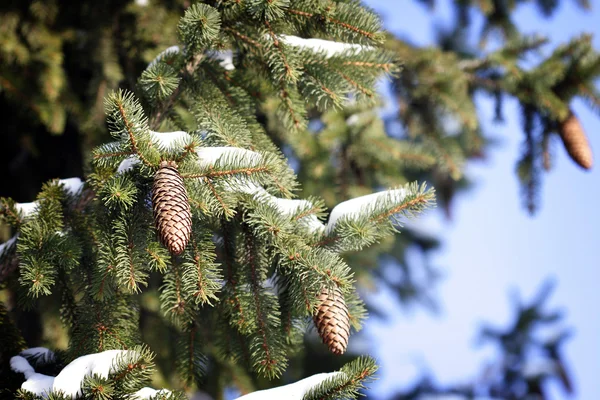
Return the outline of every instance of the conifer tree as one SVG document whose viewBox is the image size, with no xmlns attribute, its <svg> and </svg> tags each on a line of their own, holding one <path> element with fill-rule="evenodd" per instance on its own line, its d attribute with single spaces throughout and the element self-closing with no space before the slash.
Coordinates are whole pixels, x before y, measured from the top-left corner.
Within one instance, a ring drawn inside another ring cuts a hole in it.
<svg viewBox="0 0 600 400">
<path fill-rule="evenodd" d="M 573 39 L 530 68 L 519 61 L 547 45 L 545 38 L 522 36 L 513 21 L 514 10 L 527 2 L 455 1 L 456 28 L 440 35 L 439 46 L 422 48 L 383 32 L 377 15 L 353 0 L 240 1 L 141 1 L 110 4 L 83 1 L 72 7 L 53 1 L 7 1 L 1 6 L 0 81 L 2 107 L 8 110 L 7 161 L 19 153 L 34 154 L 47 131 L 69 138 L 81 133 L 83 151 L 93 162 L 85 168 L 76 156 L 54 176 L 85 175 L 85 183 L 77 178 L 47 182 L 33 204 L 2 199 L 2 216 L 16 235 L 2 245 L 0 287 L 8 296 L 0 311 L 3 342 L 0 374 L 11 395 L 34 374 L 57 377 L 83 356 L 96 354 L 103 369 L 81 381 L 82 391 L 93 398 L 114 398 L 139 391 L 146 396 L 181 396 L 142 388 L 152 376 L 153 386 L 191 390 L 198 387 L 218 397 L 229 384 L 245 393 L 321 371 L 298 368 L 300 358 L 325 351 L 346 352 L 347 326 L 358 329 L 366 312 L 355 286 L 388 285 L 404 303 L 418 302 L 435 308 L 431 287 L 439 273 L 429 265 L 420 281 L 405 253 L 410 246 L 428 252 L 438 241 L 409 229 L 391 236 L 400 226 L 388 218 L 417 213 L 432 204 L 432 191 L 415 182 L 431 182 L 448 214 L 454 193 L 469 185 L 462 171 L 470 160 L 482 157 L 490 146 L 476 111 L 475 94 L 486 93 L 497 99 L 497 119 L 503 119 L 503 98 L 515 97 L 522 107 L 524 149 L 517 166 L 527 208 L 535 211 L 542 170 L 551 168 L 551 140 L 560 140 L 575 163 L 589 170 L 594 159 L 571 102 L 579 96 L 597 109 L 600 97 L 594 82 L 600 72 L 600 58 L 586 35 Z M 348 398 L 376 368 L 371 359 L 359 358 L 305 395 L 309 398 Z M 399 108 L 397 116 L 382 121 L 374 82 L 383 76 L 389 76 Z M 478 48 L 465 41 L 473 14 L 485 20 Z M 444 390 L 427 383 L 416 387 L 413 398 L 430 393 L 472 394 L 473 387 Z M 303 332 L 314 323 L 325 344 L 302 351 Z M 507 370 L 512 380 L 492 389 L 513 396 L 528 378 Z M 43 326 L 61 327 L 45 338 L 55 352 L 23 350 L 40 339 Z M 484 45 L 491 32 L 503 36 L 501 47 L 489 52 Z M 331 372 L 355 356 L 330 356 L 326 364 Z M 544 15 L 551 15 L 560 2 L 541 0 L 535 2 Z M 389 281 L 379 264 L 383 258 L 403 279 Z M 530 341 L 517 323 L 502 336 Z M 52 152 L 44 151 L 41 174 L 58 158 Z M 562 338 L 545 346 L 555 360 Z M 9 368 L 9 358 L 19 354 L 16 368 Z M 18 137 L 20 152 L 11 150 Z M 171 209 L 181 218 L 173 221 Z M 20 396 L 34 399 L 26 390 Z"/>
<path fill-rule="evenodd" d="M 344 251 L 359 250 L 397 231 L 390 218 L 415 214 L 433 205 L 433 190 L 415 182 L 342 202 L 333 208 L 325 225 L 320 219 L 327 213 L 320 199 L 293 199 L 298 184 L 285 158 L 256 119 L 259 98 L 269 97 L 280 122 L 290 133 L 306 127 L 307 106 L 326 111 L 347 103 L 361 104 L 362 87 L 372 91 L 375 79 L 394 70 L 392 57 L 379 46 L 383 39 L 377 16 L 355 3 L 338 2 L 334 8 L 303 2 L 254 1 L 247 4 L 192 4 L 177 24 L 181 43 L 160 53 L 139 76 L 138 95 L 122 89 L 109 94 L 104 101 L 109 130 L 114 140 L 96 148 L 92 155 L 93 168 L 84 181 L 76 178 L 48 181 L 32 204 L 3 199 L 2 214 L 18 233 L 2 247 L 2 255 L 12 267 L 7 280 L 23 307 L 39 308 L 49 300 L 57 308 L 69 342 L 63 353 L 29 349 L 10 357 L 10 370 L 26 379 L 17 395 L 23 398 L 54 397 L 124 398 L 131 395 L 181 397 L 179 392 L 155 392 L 142 386 L 154 375 L 152 341 L 166 339 L 143 330 L 148 318 L 158 319 L 162 330 L 176 341 L 167 354 L 168 366 L 159 374 L 180 388 L 203 387 L 201 379 L 207 370 L 219 369 L 221 384 L 238 380 L 250 373 L 269 379 L 280 378 L 287 368 L 289 355 L 299 351 L 307 321 L 314 319 L 318 332 L 334 354 L 345 353 L 351 326 L 358 331 L 366 310 L 355 291 L 353 272 L 339 254 Z M 307 392 L 306 398 L 352 398 L 375 369 L 373 360 L 363 358 Z M 56 376 L 37 372 L 47 366 L 65 366 Z M 17 336 L 8 318 L 3 320 L 2 331 Z M 333 40 L 311 38 L 324 35 Z"/>
</svg>

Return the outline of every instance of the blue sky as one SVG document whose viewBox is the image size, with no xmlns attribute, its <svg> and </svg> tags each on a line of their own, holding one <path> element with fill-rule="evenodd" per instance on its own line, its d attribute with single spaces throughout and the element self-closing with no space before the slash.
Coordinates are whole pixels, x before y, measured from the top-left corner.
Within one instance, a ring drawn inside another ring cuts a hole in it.
<svg viewBox="0 0 600 400">
<path fill-rule="evenodd" d="M 477 374 L 494 353 L 492 347 L 475 347 L 480 322 L 486 321 L 498 326 L 506 326 L 512 319 L 511 292 L 518 291 L 526 302 L 532 298 L 546 278 L 552 277 L 558 282 L 549 304 L 567 310 L 566 323 L 574 329 L 574 335 L 565 347 L 568 366 L 574 377 L 577 399 L 599 399 L 600 343 L 600 271 L 600 214 L 598 210 L 600 194 L 600 164 L 590 172 L 584 172 L 572 163 L 559 142 L 554 143 L 556 167 L 543 178 L 541 210 L 533 217 L 528 216 L 521 205 L 519 190 L 514 170 L 522 139 L 519 116 L 515 102 L 506 103 L 507 124 L 493 125 L 491 104 L 482 101 L 479 111 L 487 133 L 501 140 L 501 145 L 491 151 L 486 161 L 469 166 L 468 175 L 476 184 L 473 190 L 456 198 L 453 221 L 446 221 L 440 212 L 432 212 L 416 223 L 443 239 L 443 248 L 433 256 L 433 264 L 443 268 L 445 278 L 438 287 L 437 297 L 443 309 L 436 317 L 421 309 L 393 314 L 389 321 L 370 320 L 366 331 L 378 339 L 372 349 L 382 368 L 379 380 L 372 386 L 377 394 L 392 394 L 393 389 L 413 382 L 425 368 L 442 383 L 467 380 Z M 555 45 L 583 32 L 594 33 L 594 48 L 600 49 L 600 11 L 598 3 L 592 13 L 586 14 L 577 8 L 574 1 L 563 0 L 559 12 L 551 19 L 541 19 L 534 6 L 522 6 L 516 16 L 521 31 L 549 36 Z M 387 29 L 422 44 L 433 43 L 434 27 L 450 17 L 449 0 L 439 0 L 434 19 L 415 1 L 368 0 L 364 1 L 382 14 Z M 586 130 L 593 149 L 600 155 L 600 118 L 580 102 L 574 102 L 574 109 Z M 550 386 L 552 399 L 568 398 L 559 388 Z M 381 302 L 394 301 L 383 291 L 375 296 Z"/>
</svg>

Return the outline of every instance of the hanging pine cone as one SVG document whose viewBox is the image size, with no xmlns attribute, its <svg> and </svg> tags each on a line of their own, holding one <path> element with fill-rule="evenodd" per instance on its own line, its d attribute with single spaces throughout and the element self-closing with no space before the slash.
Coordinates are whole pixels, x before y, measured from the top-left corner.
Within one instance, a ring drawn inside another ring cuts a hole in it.
<svg viewBox="0 0 600 400">
<path fill-rule="evenodd" d="M 313 318 L 319 334 L 323 341 L 332 353 L 340 355 L 346 351 L 349 337 L 350 328 L 349 313 L 341 291 L 336 287 L 332 292 L 324 287 L 318 297 L 320 303 Z"/>
<path fill-rule="evenodd" d="M 579 120 L 571 110 L 568 117 L 559 125 L 559 133 L 564 145 L 572 160 L 584 169 L 591 169 L 593 162 L 593 155 L 587 138 Z"/>
<path fill-rule="evenodd" d="M 190 238 L 192 225 L 191 214 L 187 193 L 182 178 L 177 169 L 177 165 L 172 161 L 162 161 L 159 169 L 155 174 L 152 192 L 152 200 L 155 224 L 159 234 L 161 242 L 166 246 L 171 254 L 178 255 L 183 252 Z"/>
</svg>

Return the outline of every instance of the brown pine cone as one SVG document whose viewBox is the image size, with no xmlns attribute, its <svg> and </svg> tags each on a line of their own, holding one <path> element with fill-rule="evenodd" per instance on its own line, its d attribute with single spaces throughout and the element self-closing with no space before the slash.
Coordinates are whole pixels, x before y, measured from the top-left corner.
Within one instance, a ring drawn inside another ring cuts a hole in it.
<svg viewBox="0 0 600 400">
<path fill-rule="evenodd" d="M 559 128 L 559 134 L 568 153 L 574 162 L 584 169 L 591 169 L 593 162 L 593 154 L 587 138 L 579 120 L 571 110 L 567 119 L 560 123 Z"/>
<path fill-rule="evenodd" d="M 313 318 L 319 334 L 323 341 L 332 353 L 340 355 L 345 352 L 348 344 L 350 329 L 350 323 L 348 310 L 341 291 L 336 287 L 332 292 L 324 287 L 318 297 L 320 303 Z"/>
<path fill-rule="evenodd" d="M 158 231 L 161 242 L 166 246 L 171 254 L 178 255 L 182 253 L 190 240 L 192 223 L 191 214 L 187 193 L 182 178 L 177 169 L 177 165 L 172 161 L 162 161 L 159 169 L 155 174 L 152 192 L 152 200 L 155 224 Z"/>
</svg>

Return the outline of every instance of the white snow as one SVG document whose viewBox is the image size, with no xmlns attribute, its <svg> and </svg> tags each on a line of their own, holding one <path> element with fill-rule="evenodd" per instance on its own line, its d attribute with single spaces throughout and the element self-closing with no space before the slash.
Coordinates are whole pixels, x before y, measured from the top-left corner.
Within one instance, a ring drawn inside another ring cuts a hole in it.
<svg viewBox="0 0 600 400">
<path fill-rule="evenodd" d="M 318 219 L 316 215 L 310 215 L 300 219 L 299 221 L 307 226 L 310 231 L 315 232 L 323 231 L 325 229 L 325 225 Z"/>
<path fill-rule="evenodd" d="M 354 114 L 352 115 L 346 119 L 346 123 L 348 126 L 352 126 L 357 124 L 358 123 L 360 118 L 358 114 Z"/>
<path fill-rule="evenodd" d="M 134 156 L 129 156 L 120 163 L 117 169 L 117 174 L 123 173 L 132 169 L 139 163 L 139 160 Z"/>
<path fill-rule="evenodd" d="M 179 53 L 181 50 L 179 46 L 175 45 L 168 48 L 164 50 L 155 57 L 149 64 L 147 68 L 149 68 L 153 66 L 157 63 L 163 58 L 170 55 Z"/>
<path fill-rule="evenodd" d="M 191 137 L 188 133 L 183 131 L 163 132 L 158 132 L 150 130 L 150 134 L 152 138 L 153 142 L 157 143 L 161 147 L 167 149 L 175 147 L 176 144 L 186 143 L 190 141 Z"/>
<path fill-rule="evenodd" d="M 363 196 L 348 200 L 341 203 L 334 207 L 330 215 L 327 227 L 327 233 L 329 233 L 333 230 L 338 219 L 345 217 L 356 217 L 371 205 L 375 204 L 379 200 L 385 197 L 396 203 L 401 203 L 408 193 L 403 187 L 399 189 L 384 191 Z"/>
<path fill-rule="evenodd" d="M 297 212 L 299 208 L 309 208 L 314 205 L 309 201 L 304 199 L 284 199 L 269 195 L 268 200 L 273 206 L 277 208 L 282 215 L 291 216 Z M 312 232 L 323 230 L 325 227 L 318 219 L 315 215 L 308 215 L 299 219 L 299 222 L 305 224 Z"/>
<path fill-rule="evenodd" d="M 35 373 L 26 380 L 21 386 L 22 389 L 40 396 L 47 398 L 52 389 L 54 381 L 54 377 L 38 373 Z"/>
<path fill-rule="evenodd" d="M 363 50 L 371 50 L 373 47 L 356 44 L 352 44 L 312 38 L 310 39 L 306 39 L 291 35 L 280 35 L 279 38 L 285 43 L 292 46 L 308 49 L 314 52 L 324 52 L 328 58 L 350 51 L 357 53 Z"/>
<path fill-rule="evenodd" d="M 198 164 L 206 167 L 214 165 L 222 158 L 235 158 L 242 161 L 255 164 L 261 161 L 262 156 L 259 153 L 242 148 L 232 147 L 204 147 L 198 149 L 196 152 L 199 157 Z"/>
<path fill-rule="evenodd" d="M 21 373 L 25 375 L 26 379 L 35 373 L 34 369 L 24 357 L 20 356 L 15 356 L 10 359 L 10 364 L 11 368 L 14 372 Z"/>
<path fill-rule="evenodd" d="M 220 66 L 227 70 L 234 70 L 235 68 L 233 62 L 233 54 L 232 50 L 222 50 L 220 51 L 209 51 L 205 54 L 209 57 L 215 60 L 220 60 Z"/>
<path fill-rule="evenodd" d="M 84 183 L 80 178 L 76 177 L 73 178 L 61 179 L 60 178 L 59 183 L 63 185 L 64 190 L 66 190 L 69 195 L 74 196 L 78 195 L 83 187 Z"/>
<path fill-rule="evenodd" d="M 20 355 L 24 356 L 28 356 L 37 357 L 44 361 L 45 362 L 51 362 L 55 357 L 55 353 L 50 350 L 46 348 L 42 347 L 34 347 L 21 351 Z"/>
<path fill-rule="evenodd" d="M 20 355 L 10 358 L 10 365 L 12 370 L 25 375 L 26 381 L 21 385 L 22 389 L 47 398 L 49 393 L 61 391 L 73 399 L 82 394 L 81 387 L 85 378 L 95 374 L 105 378 L 114 370 L 116 360 L 132 350 L 108 350 L 103 352 L 82 356 L 72 361 L 55 377 L 36 373 L 25 357 Z M 254 392 L 236 399 L 239 400 L 277 400 L 281 399 L 294 400 L 301 400 L 310 389 L 327 379 L 337 376 L 340 372 L 317 374 L 294 383 L 272 389 Z M 142 400 L 161 394 L 170 394 L 170 390 L 145 387 L 132 394 L 132 398 Z M 55 356 L 52 352 L 45 348 L 31 348 L 24 351 L 20 354 L 33 355 Z M 274 285 L 274 281 L 270 280 L 266 284 Z"/>
<path fill-rule="evenodd" d="M 38 201 L 33 201 L 35 202 L 23 203 L 15 203 L 15 208 L 20 212 L 23 217 L 26 217 L 32 214 L 36 211 L 38 205 Z"/>
<path fill-rule="evenodd" d="M 52 391 L 54 377 L 36 373 L 25 357 L 19 355 L 11 358 L 10 361 L 10 366 L 13 371 L 19 373 L 24 373 L 26 380 L 21 386 L 21 388 L 37 395 L 41 395 L 42 397 L 47 398 L 47 394 Z"/>
<path fill-rule="evenodd" d="M 127 354 L 130 350 L 108 350 L 106 351 L 82 356 L 74 360 L 65 367 L 54 379 L 53 391 L 61 391 L 73 398 L 81 394 L 81 388 L 84 378 L 91 375 L 96 374 L 106 379 L 111 371 L 113 373 L 116 359 Z"/>
<path fill-rule="evenodd" d="M 309 390 L 329 378 L 333 378 L 342 372 L 335 372 L 333 373 L 320 373 L 291 384 L 271 389 L 254 392 L 240 397 L 235 400 L 279 400 L 283 399 L 290 400 L 301 400 Z"/>
<path fill-rule="evenodd" d="M 278 210 L 282 214 L 288 216 L 295 214 L 298 210 L 300 208 L 312 207 L 312 203 L 307 200 L 303 199 L 292 199 L 278 198 L 272 195 L 271 202 Z"/>
<path fill-rule="evenodd" d="M 151 397 L 161 394 L 167 395 L 171 393 L 171 391 L 164 389 L 157 390 L 152 388 L 146 387 L 144 387 L 133 394 L 132 398 L 141 400 L 145 399 L 149 399 Z"/>
<path fill-rule="evenodd" d="M 0 255 L 1 257 L 4 253 L 6 251 L 15 243 L 17 239 L 17 235 L 16 235 L 0 245 Z"/>
<path fill-rule="evenodd" d="M 78 195 L 83 187 L 84 183 L 79 177 L 75 177 L 73 178 L 61 179 L 57 182 L 62 185 L 64 189 L 69 195 L 74 196 Z M 23 217 L 27 217 L 35 213 L 39 203 L 37 200 L 32 202 L 24 203 L 15 203 L 15 208 L 20 212 Z"/>
<path fill-rule="evenodd" d="M 174 149 L 179 144 L 188 143 L 191 139 L 189 133 L 182 131 L 162 132 L 158 132 L 150 130 L 149 133 L 153 142 L 161 148 L 166 149 Z M 123 173 L 132 169 L 139 163 L 139 159 L 135 156 L 129 156 L 120 163 L 117 169 L 117 173 Z"/>
</svg>

